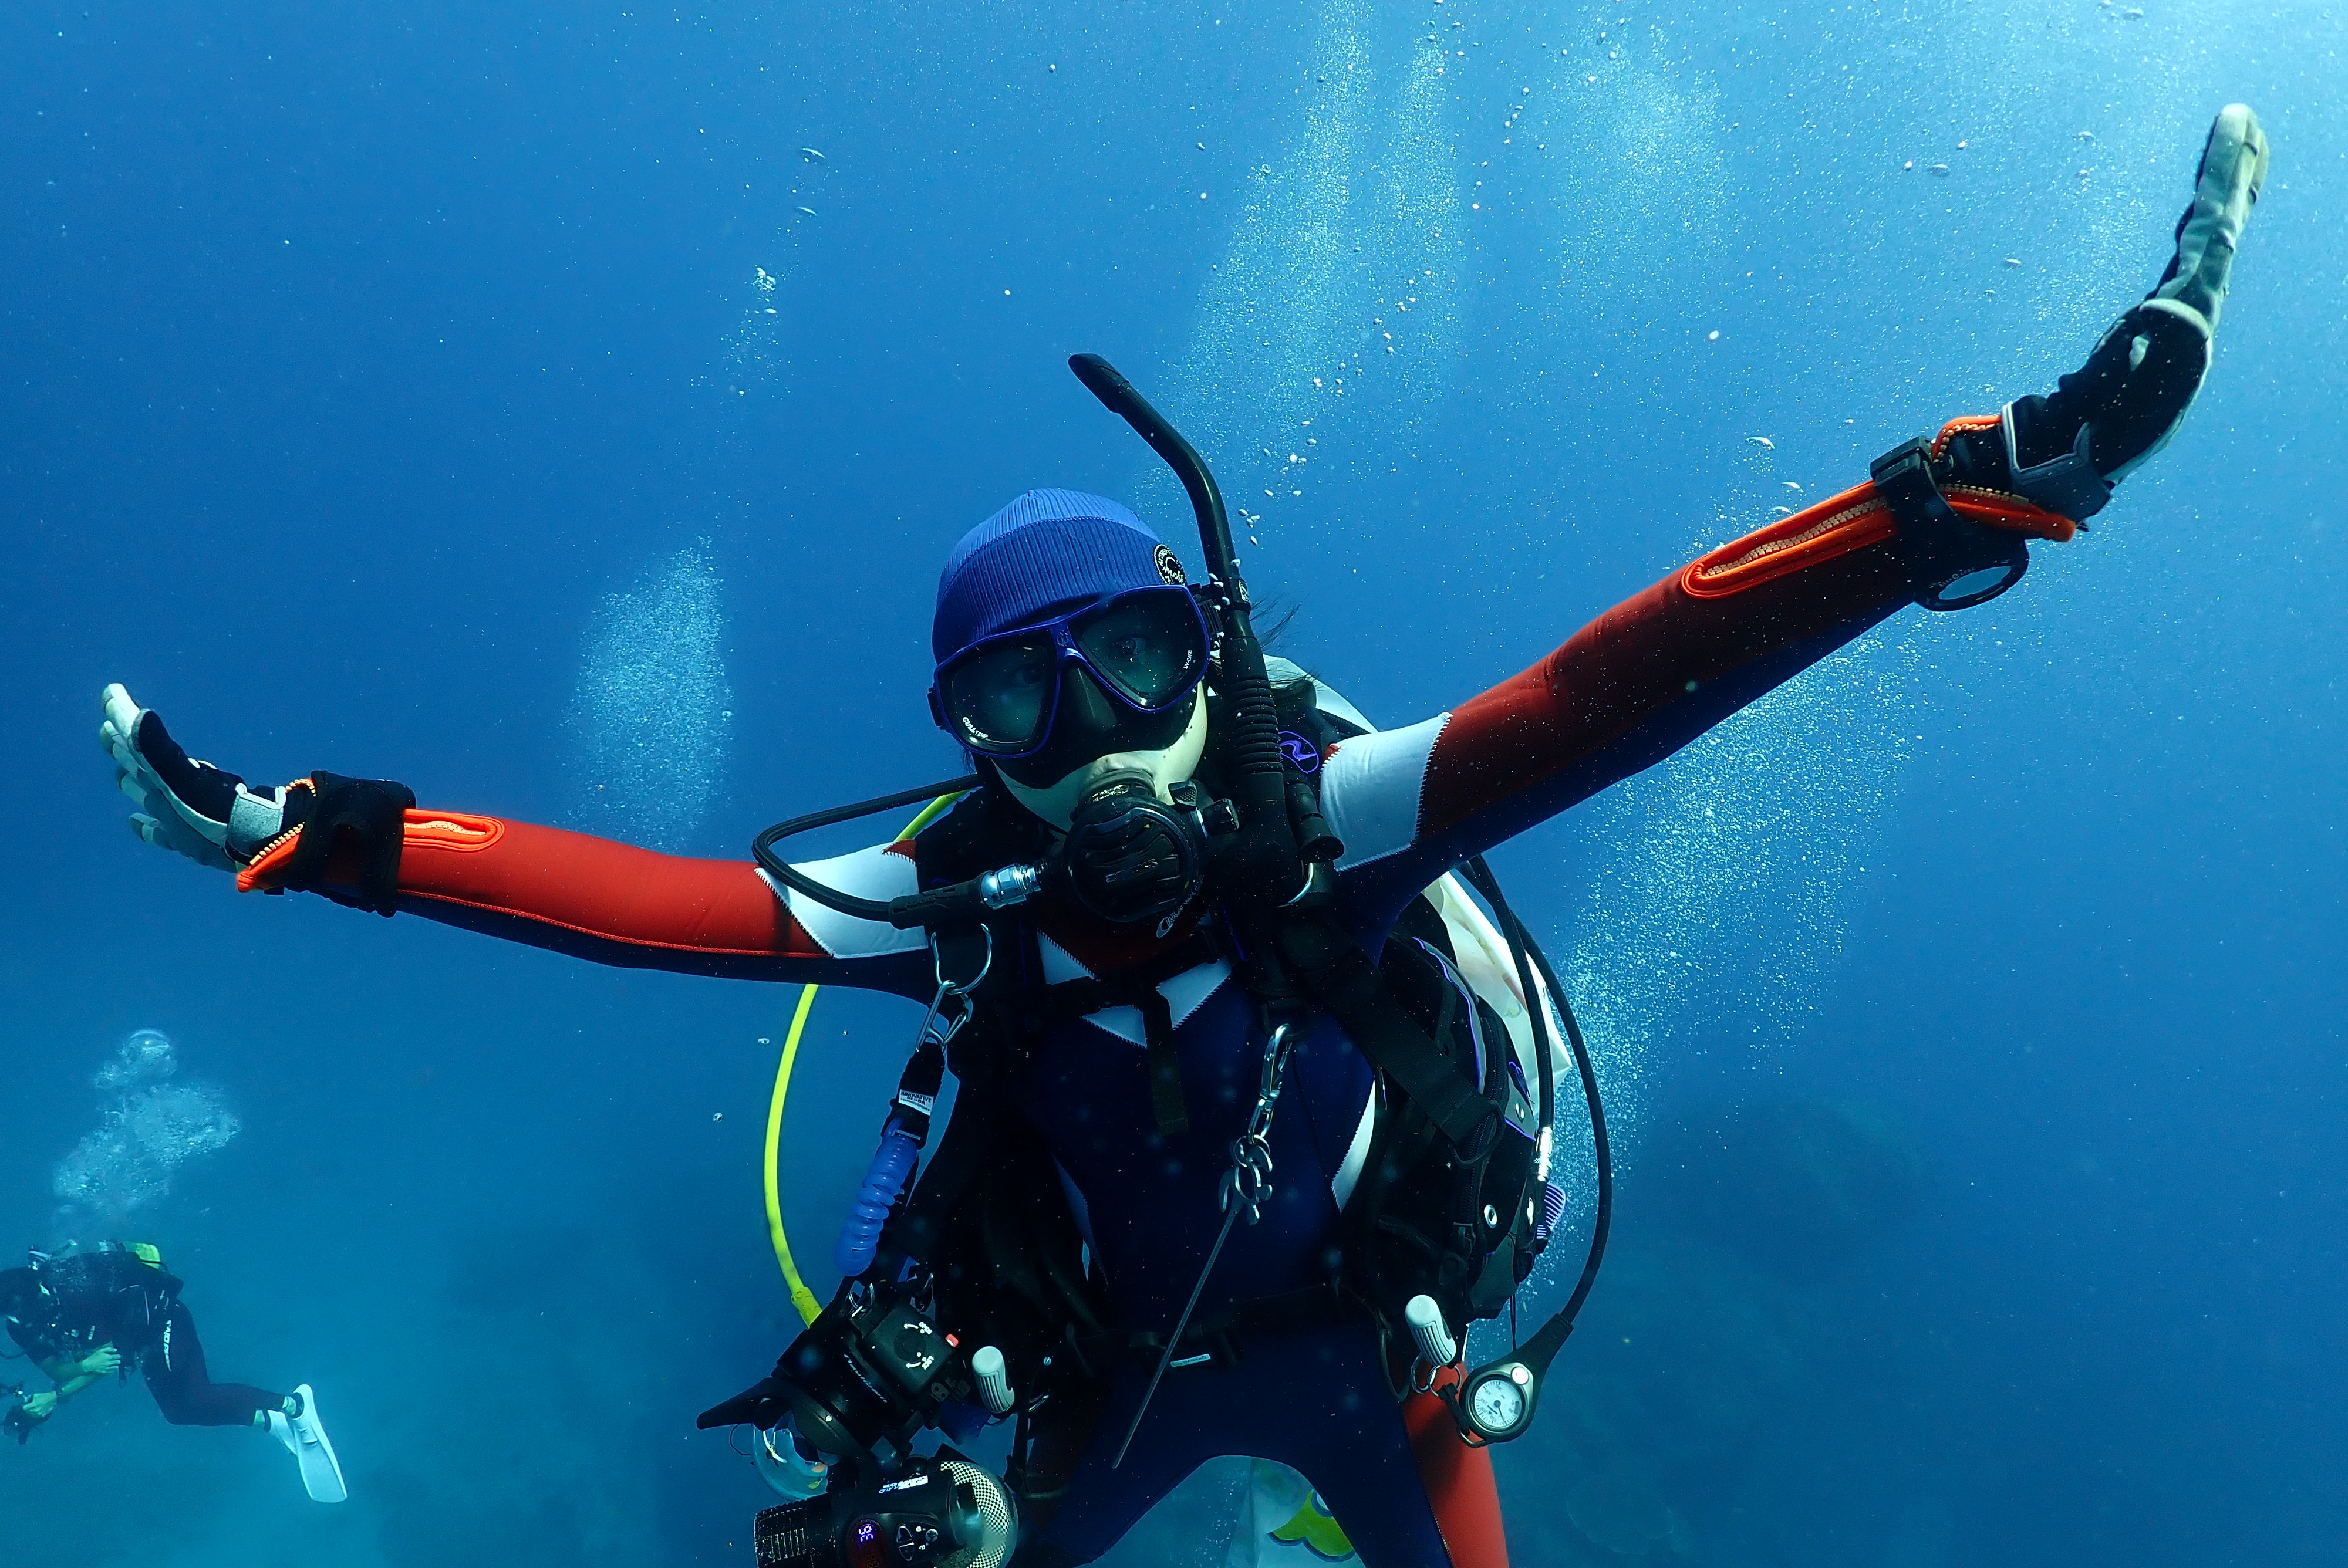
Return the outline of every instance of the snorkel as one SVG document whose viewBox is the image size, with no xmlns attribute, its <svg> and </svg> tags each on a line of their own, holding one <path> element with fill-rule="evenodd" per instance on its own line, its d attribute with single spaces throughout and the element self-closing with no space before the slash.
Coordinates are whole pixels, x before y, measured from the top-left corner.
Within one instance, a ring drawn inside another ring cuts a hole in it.
<svg viewBox="0 0 2348 1568">
<path fill-rule="evenodd" d="M 1210 579 L 1195 592 L 1216 631 L 1217 689 L 1230 714 L 1229 743 L 1232 760 L 1231 801 L 1238 813 L 1238 830 L 1215 847 L 1213 863 L 1224 902 L 1240 910 L 1277 908 L 1303 890 L 1311 865 L 1336 860 L 1344 847 L 1329 831 L 1300 776 L 1292 791 L 1262 644 L 1251 624 L 1252 604 L 1240 570 L 1223 499 L 1210 469 L 1195 449 L 1114 367 L 1097 354 L 1071 355 L 1069 367 L 1087 390 L 1140 436 L 1180 479 L 1193 508 Z"/>
</svg>

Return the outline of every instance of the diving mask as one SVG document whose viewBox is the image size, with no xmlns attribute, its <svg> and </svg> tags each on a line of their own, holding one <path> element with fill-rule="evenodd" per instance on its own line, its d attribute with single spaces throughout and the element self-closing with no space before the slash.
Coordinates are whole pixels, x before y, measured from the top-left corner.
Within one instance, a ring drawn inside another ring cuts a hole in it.
<svg viewBox="0 0 2348 1568">
<path fill-rule="evenodd" d="M 1092 684 L 1130 715 L 1154 717 L 1184 709 L 1206 671 L 1209 650 L 1207 626 L 1188 588 L 1171 586 L 1144 587 L 1115 595 L 1040 624 L 1000 633 L 961 650 L 938 666 L 931 697 L 933 718 L 971 753 L 1001 763 L 1035 757 L 1052 744 L 1074 665 L 1091 677 Z"/>
</svg>

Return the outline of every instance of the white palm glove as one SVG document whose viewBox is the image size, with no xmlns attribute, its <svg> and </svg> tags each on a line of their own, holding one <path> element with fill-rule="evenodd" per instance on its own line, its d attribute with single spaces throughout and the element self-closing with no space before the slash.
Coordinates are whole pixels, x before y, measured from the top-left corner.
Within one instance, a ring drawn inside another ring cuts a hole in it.
<svg viewBox="0 0 2348 1568">
<path fill-rule="evenodd" d="M 2230 283 L 2230 269 L 2240 237 L 2262 188 L 2269 163 L 2269 143 L 2252 110 L 2237 103 L 2222 110 L 2212 126 L 2198 173 L 2195 199 L 2178 224 L 2176 252 L 2163 279 L 2143 309 L 2166 311 L 2199 327 L 2205 340 L 2214 335 Z"/>
<path fill-rule="evenodd" d="M 166 731 L 158 713 L 139 708 L 124 687 L 118 683 L 105 687 L 100 738 L 114 764 L 117 784 L 137 807 L 129 825 L 142 840 L 217 869 L 234 871 L 285 830 L 285 789 L 251 790 L 239 776 L 189 756 Z"/>
<path fill-rule="evenodd" d="M 2003 417 L 2003 463 L 2011 488 L 2047 509 L 2074 519 L 2086 518 L 2102 508 L 2113 486 L 2166 446 L 2178 429 L 2205 379 L 2239 239 L 2260 193 L 2269 167 L 2269 144 L 2253 111 L 2237 103 L 2221 109 L 2211 128 L 2197 172 L 2195 196 L 2177 225 L 2174 253 L 2157 288 L 2106 331 L 2081 370 L 2063 377 L 2051 396 L 2024 398 L 2005 407 Z"/>
<path fill-rule="evenodd" d="M 268 864 L 266 885 L 277 890 L 321 890 L 328 897 L 388 917 L 396 909 L 405 812 L 415 805 L 414 793 L 393 781 L 357 779 L 319 771 L 282 787 L 253 790 L 237 775 L 187 755 L 153 711 L 141 709 L 119 683 L 105 688 L 100 738 L 114 764 L 118 786 L 139 806 L 129 822 L 140 839 L 218 869 L 238 871 L 299 835 L 291 849 Z"/>
</svg>

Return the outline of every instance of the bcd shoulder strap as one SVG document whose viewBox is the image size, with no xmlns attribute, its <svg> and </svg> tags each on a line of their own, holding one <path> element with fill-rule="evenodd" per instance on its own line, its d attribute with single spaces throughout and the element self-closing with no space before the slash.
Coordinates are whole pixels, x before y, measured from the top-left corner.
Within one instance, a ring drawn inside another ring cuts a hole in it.
<svg viewBox="0 0 2348 1568">
<path fill-rule="evenodd" d="M 1286 911 L 1279 927 L 1282 952 L 1313 995 L 1338 1020 L 1365 1056 L 1414 1102 L 1457 1148 L 1476 1148 L 1498 1113 L 1485 1092 L 1460 1072 L 1434 1040 L 1398 1006 L 1387 978 L 1326 907 L 1307 903 Z M 1305 779 L 1317 800 L 1326 755 L 1336 743 L 1369 733 L 1340 714 L 1318 706 L 1316 682 L 1309 678 L 1292 687 L 1293 712 L 1283 712 L 1281 720 L 1310 743 L 1313 754 Z M 1437 918 L 1428 935 L 1447 955 L 1450 946 Z"/>
<path fill-rule="evenodd" d="M 1387 980 L 1357 943 L 1326 909 L 1300 907 L 1291 911 L 1278 927 L 1282 952 L 1320 1002 L 1334 1016 L 1366 1059 L 1408 1095 L 1456 1146 L 1473 1147 L 1498 1112 L 1491 1102 L 1396 1004 Z"/>
</svg>

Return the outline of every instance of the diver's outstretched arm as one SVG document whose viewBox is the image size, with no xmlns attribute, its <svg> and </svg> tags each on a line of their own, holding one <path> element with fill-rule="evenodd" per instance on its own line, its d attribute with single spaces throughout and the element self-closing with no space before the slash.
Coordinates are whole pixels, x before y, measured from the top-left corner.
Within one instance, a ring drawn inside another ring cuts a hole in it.
<svg viewBox="0 0 2348 1568">
<path fill-rule="evenodd" d="M 2027 564 L 2026 539 L 2066 540 L 2106 503 L 2113 486 L 2166 444 L 2200 388 L 2239 236 L 2266 174 L 2267 142 L 2250 109 L 2236 104 L 2217 117 L 2197 172 L 2195 198 L 2177 227 L 2175 252 L 2156 291 L 2127 311 L 2051 396 L 2024 398 L 1994 415 L 1952 420 L 1931 441 L 1910 443 L 1879 460 L 1869 481 L 1713 551 L 1603 615 L 1530 669 L 1444 715 L 1411 728 L 1352 740 L 1334 750 L 1323 779 L 1323 811 L 1347 850 L 1339 866 L 1365 926 L 1376 926 L 1433 875 L 1650 765 L 1910 602 L 1950 610 L 1982 602 L 2012 586 Z"/>
<path fill-rule="evenodd" d="M 188 756 L 153 711 L 141 709 L 118 683 L 106 688 L 100 737 L 114 762 L 118 784 L 139 807 L 130 823 L 142 840 L 235 875 L 241 890 L 314 891 L 336 902 L 388 916 L 397 910 L 611 965 L 717 976 L 811 981 L 928 994 L 932 988 L 920 931 L 906 933 L 779 897 L 753 864 L 667 856 L 582 834 L 465 813 L 418 810 L 405 785 L 323 774 L 257 792 L 234 774 Z M 829 863 L 822 876 L 850 892 L 882 898 L 915 890 L 911 859 L 877 848 Z"/>
</svg>

